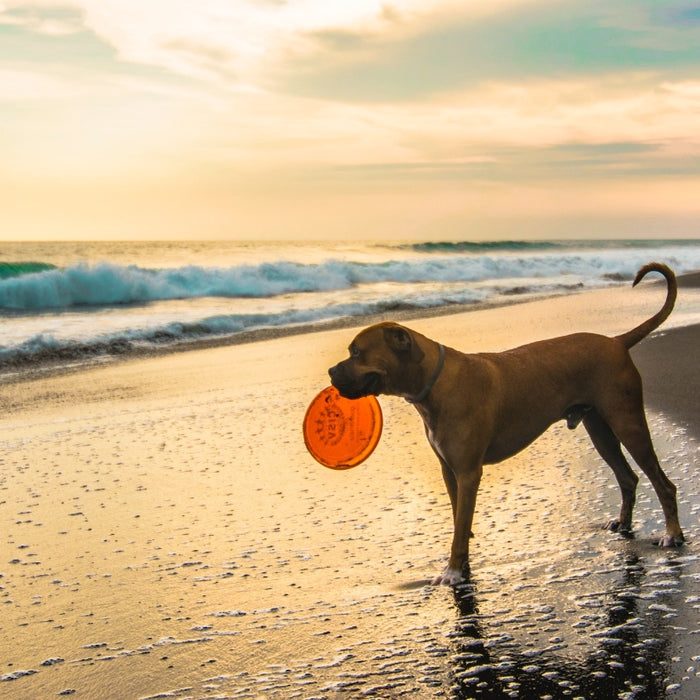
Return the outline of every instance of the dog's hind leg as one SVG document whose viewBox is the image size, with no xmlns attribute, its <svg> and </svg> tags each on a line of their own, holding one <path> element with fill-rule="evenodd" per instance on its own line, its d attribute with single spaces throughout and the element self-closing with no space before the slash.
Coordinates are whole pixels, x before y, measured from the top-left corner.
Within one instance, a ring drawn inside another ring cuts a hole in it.
<svg viewBox="0 0 700 700">
<path fill-rule="evenodd" d="M 596 449 L 605 462 L 612 468 L 621 491 L 622 501 L 619 517 L 608 522 L 604 527 L 610 531 L 631 532 L 632 526 L 632 515 L 636 497 L 636 490 L 638 478 L 629 465 L 622 452 L 620 442 L 610 427 L 595 409 L 587 411 L 583 418 L 584 425 Z"/>
<path fill-rule="evenodd" d="M 678 546 L 683 543 L 685 539 L 679 522 L 676 495 L 676 487 L 668 478 L 662 470 L 653 446 L 641 402 L 639 406 L 628 406 L 626 410 L 621 410 L 612 414 L 609 419 L 611 428 L 639 466 L 649 478 L 661 504 L 664 513 L 666 525 L 666 532 L 659 542 L 659 546 L 667 547 Z"/>
</svg>

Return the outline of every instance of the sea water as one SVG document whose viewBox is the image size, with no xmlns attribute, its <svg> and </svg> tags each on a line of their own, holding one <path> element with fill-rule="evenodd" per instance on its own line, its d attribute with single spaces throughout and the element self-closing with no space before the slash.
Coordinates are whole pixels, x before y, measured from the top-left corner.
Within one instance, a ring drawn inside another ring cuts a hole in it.
<svg viewBox="0 0 700 700">
<path fill-rule="evenodd" d="M 153 347 L 176 346 L 190 341 L 233 338 L 244 332 L 272 328 L 285 331 L 376 314 L 498 302 L 628 283 L 640 266 L 653 260 L 668 263 L 678 274 L 700 268 L 700 240 L 626 241 L 438 242 L 399 243 L 363 242 L 88 242 L 0 243 L 0 367 L 26 365 L 59 358 L 104 358 Z"/>
</svg>

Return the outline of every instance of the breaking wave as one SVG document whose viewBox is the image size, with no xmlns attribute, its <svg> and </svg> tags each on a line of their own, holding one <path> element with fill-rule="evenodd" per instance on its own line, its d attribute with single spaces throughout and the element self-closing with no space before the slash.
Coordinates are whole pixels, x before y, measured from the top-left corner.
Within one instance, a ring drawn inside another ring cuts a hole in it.
<svg viewBox="0 0 700 700">
<path fill-rule="evenodd" d="M 648 251 L 623 249 L 612 251 L 587 251 L 461 255 L 429 255 L 416 259 L 399 259 L 368 263 L 334 259 L 316 265 L 282 261 L 224 267 L 207 267 L 189 266 L 170 269 L 150 269 L 104 262 L 91 265 L 81 264 L 61 269 L 44 269 L 0 279 L 0 309 L 23 311 L 90 306 L 105 306 L 146 303 L 154 301 L 208 297 L 243 298 L 267 298 L 291 293 L 345 290 L 363 285 L 389 282 L 403 284 L 432 283 L 473 283 L 491 280 L 569 276 L 604 279 L 613 275 L 630 278 L 642 264 L 649 262 Z M 700 268 L 700 248 L 668 250 L 663 259 L 679 272 Z"/>
</svg>

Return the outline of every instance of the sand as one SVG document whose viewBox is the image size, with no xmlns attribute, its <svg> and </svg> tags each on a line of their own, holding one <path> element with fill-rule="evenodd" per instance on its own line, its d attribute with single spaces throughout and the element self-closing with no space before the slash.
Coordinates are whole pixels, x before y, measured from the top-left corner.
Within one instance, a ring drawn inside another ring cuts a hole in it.
<svg viewBox="0 0 700 700">
<path fill-rule="evenodd" d="M 694 698 L 700 696 L 700 462 L 698 458 L 697 352 L 700 291 L 687 284 L 668 324 L 634 351 L 645 379 L 649 422 L 663 467 L 678 487 L 681 518 L 689 544 L 675 551 L 654 546 L 664 527 L 659 504 L 645 477 L 640 480 L 633 539 L 603 531 L 600 526 L 618 511 L 620 497 L 612 474 L 593 451 L 582 427 L 572 432 L 559 423 L 520 455 L 486 469 L 477 504 L 470 583 L 456 590 L 426 585 L 444 566 L 451 536 L 451 513 L 438 467 L 414 409 L 398 398 L 380 397 L 385 423 L 381 444 L 365 464 L 339 473 L 320 467 L 305 451 L 300 428 L 307 403 L 327 383 L 326 368 L 343 357 L 354 330 L 340 329 L 137 360 L 0 385 L 0 698 L 48 698 L 66 695 L 84 698 L 464 698 L 479 697 Z M 498 350 L 547 336 L 583 330 L 614 334 L 627 330 L 659 308 L 664 292 L 655 284 L 632 290 L 606 290 L 462 314 L 411 320 L 414 328 L 463 351 Z"/>
</svg>

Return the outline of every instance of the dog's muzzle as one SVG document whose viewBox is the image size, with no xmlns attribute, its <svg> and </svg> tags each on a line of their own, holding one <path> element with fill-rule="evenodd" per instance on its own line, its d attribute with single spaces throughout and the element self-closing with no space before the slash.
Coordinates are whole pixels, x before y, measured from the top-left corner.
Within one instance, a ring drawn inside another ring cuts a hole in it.
<svg viewBox="0 0 700 700">
<path fill-rule="evenodd" d="M 381 375 L 377 372 L 370 372 L 355 376 L 344 361 L 328 370 L 332 385 L 336 388 L 343 397 L 350 399 L 355 399 L 370 395 L 375 395 L 380 393 L 382 385 Z"/>
</svg>

